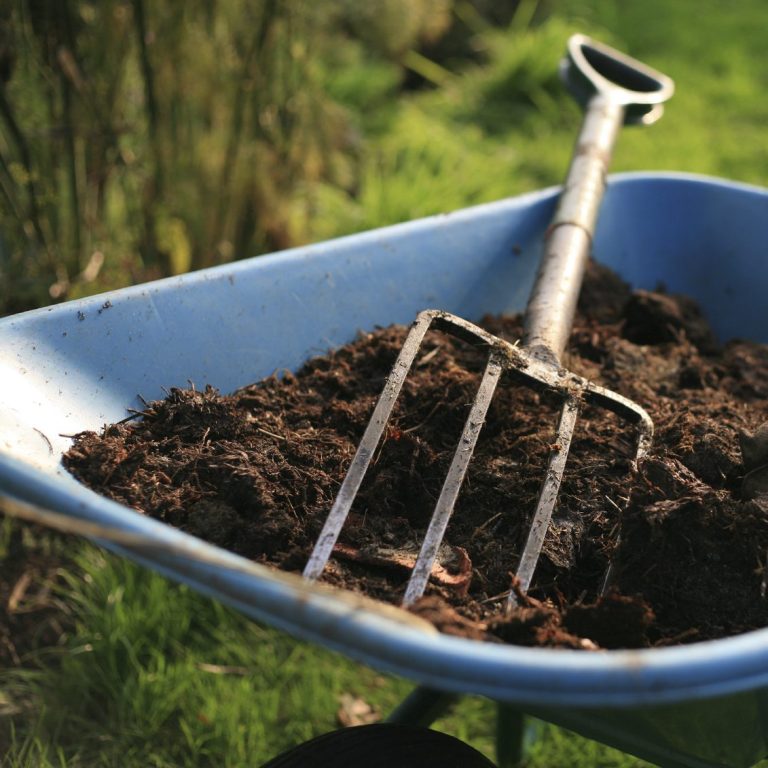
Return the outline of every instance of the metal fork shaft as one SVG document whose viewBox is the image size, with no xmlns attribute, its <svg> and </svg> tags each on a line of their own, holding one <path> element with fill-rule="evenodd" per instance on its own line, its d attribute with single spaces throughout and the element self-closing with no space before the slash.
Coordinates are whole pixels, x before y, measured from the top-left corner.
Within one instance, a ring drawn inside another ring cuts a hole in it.
<svg viewBox="0 0 768 768">
<path fill-rule="evenodd" d="M 570 334 L 578 298 L 592 243 L 592 237 L 605 186 L 613 146 L 624 116 L 624 106 L 597 94 L 589 102 L 557 209 L 544 244 L 544 253 L 525 313 L 524 346 L 559 364 Z"/>
</svg>

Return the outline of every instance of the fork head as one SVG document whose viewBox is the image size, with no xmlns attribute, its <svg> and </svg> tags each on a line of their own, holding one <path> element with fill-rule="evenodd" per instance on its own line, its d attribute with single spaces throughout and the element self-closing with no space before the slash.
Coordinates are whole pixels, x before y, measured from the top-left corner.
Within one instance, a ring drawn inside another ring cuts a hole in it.
<svg viewBox="0 0 768 768">
<path fill-rule="evenodd" d="M 580 406 L 584 401 L 609 410 L 636 425 L 637 437 L 635 463 L 649 451 L 653 430 L 652 420 L 644 409 L 624 396 L 601 387 L 519 346 L 512 344 L 457 316 L 440 310 L 425 310 L 418 315 L 408 334 L 384 387 L 304 572 L 305 578 L 314 579 L 320 576 L 330 556 L 391 415 L 406 377 L 418 355 L 427 332 L 431 329 L 439 330 L 487 351 L 486 367 L 476 393 L 408 584 L 403 602 L 407 606 L 416 601 L 424 592 L 495 391 L 502 374 L 510 372 L 534 389 L 555 391 L 563 400 L 558 427 L 527 542 L 520 560 L 517 575 L 519 588 L 526 592 L 529 587 L 555 504 Z"/>
</svg>

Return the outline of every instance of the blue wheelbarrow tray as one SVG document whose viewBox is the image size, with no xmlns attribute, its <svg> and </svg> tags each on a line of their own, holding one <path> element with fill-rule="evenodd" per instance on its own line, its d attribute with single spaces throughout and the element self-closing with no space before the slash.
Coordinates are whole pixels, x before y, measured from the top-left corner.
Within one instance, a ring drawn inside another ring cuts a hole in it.
<svg viewBox="0 0 768 768">
<path fill-rule="evenodd" d="M 100 538 L 108 547 L 234 607 L 253 618 L 436 690 L 486 696 L 665 766 L 749 766 L 768 754 L 768 628 L 727 639 L 668 648 L 594 653 L 495 645 L 443 635 L 403 611 L 253 564 L 103 498 L 77 483 L 60 465 L 70 435 L 122 419 L 144 399 L 162 398 L 167 387 L 210 384 L 226 393 L 282 369 L 296 369 L 309 358 L 351 341 L 359 331 L 413 320 L 418 311 L 434 306 L 476 321 L 484 314 L 522 311 L 536 270 L 543 232 L 551 218 L 558 189 L 549 189 L 489 204 L 69 302 L 0 320 L 0 495 L 93 523 L 121 535 Z M 594 243 L 594 256 L 636 287 L 684 292 L 698 300 L 721 339 L 740 336 L 768 343 L 768 190 L 692 175 L 639 173 L 611 176 Z"/>
</svg>

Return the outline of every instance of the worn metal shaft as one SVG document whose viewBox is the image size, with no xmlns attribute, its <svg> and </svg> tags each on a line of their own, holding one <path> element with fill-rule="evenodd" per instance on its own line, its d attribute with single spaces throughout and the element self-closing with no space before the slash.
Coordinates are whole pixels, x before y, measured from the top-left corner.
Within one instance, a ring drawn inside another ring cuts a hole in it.
<svg viewBox="0 0 768 768">
<path fill-rule="evenodd" d="M 567 344 L 575 314 L 578 298 L 592 243 L 592 235 L 603 195 L 613 147 L 624 116 L 624 106 L 599 94 L 590 99 L 556 212 L 543 245 L 544 251 L 537 276 L 527 306 L 525 317 L 524 345 L 535 354 L 558 365 Z"/>
</svg>

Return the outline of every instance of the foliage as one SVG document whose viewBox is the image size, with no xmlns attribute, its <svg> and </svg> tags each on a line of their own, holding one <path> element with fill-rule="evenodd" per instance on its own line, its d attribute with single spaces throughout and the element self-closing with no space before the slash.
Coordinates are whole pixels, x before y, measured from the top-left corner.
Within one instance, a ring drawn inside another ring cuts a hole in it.
<svg viewBox="0 0 768 768">
<path fill-rule="evenodd" d="M 644 3 L 611 0 L 489 3 L 482 0 L 382 0 L 376 3 L 286 0 L 168 3 L 128 0 L 11 0 L 0 12 L 0 312 L 9 312 L 323 238 L 454 208 L 560 182 L 578 122 L 578 111 L 561 89 L 554 66 L 568 34 L 581 28 L 647 59 L 675 76 L 679 88 L 664 120 L 651 131 L 627 131 L 618 146 L 613 169 L 664 168 L 702 172 L 765 184 L 768 153 L 761 134 L 768 110 L 762 97 L 766 79 L 760 21 L 767 16 L 759 0 L 744 0 L 728 14 L 713 0 L 703 0 L 690 24 L 691 0 L 648 12 Z"/>
<path fill-rule="evenodd" d="M 563 179 L 579 123 L 579 110 L 558 83 L 555 65 L 569 34 L 586 29 L 597 38 L 643 58 L 674 77 L 677 89 L 661 122 L 644 131 L 633 127 L 620 133 L 611 171 L 666 170 L 708 174 L 763 185 L 768 184 L 768 147 L 760 132 L 768 119 L 768 103 L 759 96 L 768 80 L 768 65 L 763 49 L 762 22 L 768 20 L 768 9 L 758 0 L 744 0 L 737 11 L 726 13 L 712 0 L 697 7 L 696 23 L 688 23 L 693 3 L 659 4 L 653 14 L 644 3 L 597 0 L 587 3 L 561 0 L 555 13 L 528 27 L 536 3 L 521 4 L 508 29 L 484 28 L 479 37 L 484 62 L 466 67 L 433 91 L 404 97 L 380 134 L 370 132 L 363 149 L 359 184 L 352 192 L 321 183 L 312 186 L 313 206 L 309 224 L 312 239 L 321 239 L 442 212 L 560 183 Z"/>
<path fill-rule="evenodd" d="M 316 240 L 445 212 L 555 183 L 564 173 L 578 121 L 578 110 L 559 86 L 551 54 L 575 30 L 570 23 L 555 19 L 542 26 L 515 36 L 508 31 L 487 30 L 483 35 L 486 63 L 473 66 L 448 81 L 439 90 L 404 99 L 381 133 L 370 139 L 364 151 L 359 183 L 353 193 L 321 182 L 310 186 L 308 193 L 313 203 L 309 234 Z M 541 151 L 549 136 L 553 146 Z M 538 144 L 532 152 L 534 135 Z"/>
<path fill-rule="evenodd" d="M 288 203 L 298 181 L 344 182 L 355 141 L 343 109 L 327 94 L 320 78 L 324 47 L 334 47 L 325 29 L 339 14 L 326 14 L 328 3 L 231 0 L 227 3 L 150 3 L 143 0 L 15 0 L 2 13 L 0 64 L 0 193 L 4 197 L 0 225 L 4 238 L 2 269 L 6 289 L 2 301 L 7 312 L 115 284 L 167 275 L 288 245 L 301 236 L 304 216 L 299 206 Z M 418 18 L 405 43 L 419 33 Z M 391 82 L 382 63 L 386 87 Z"/>
</svg>

